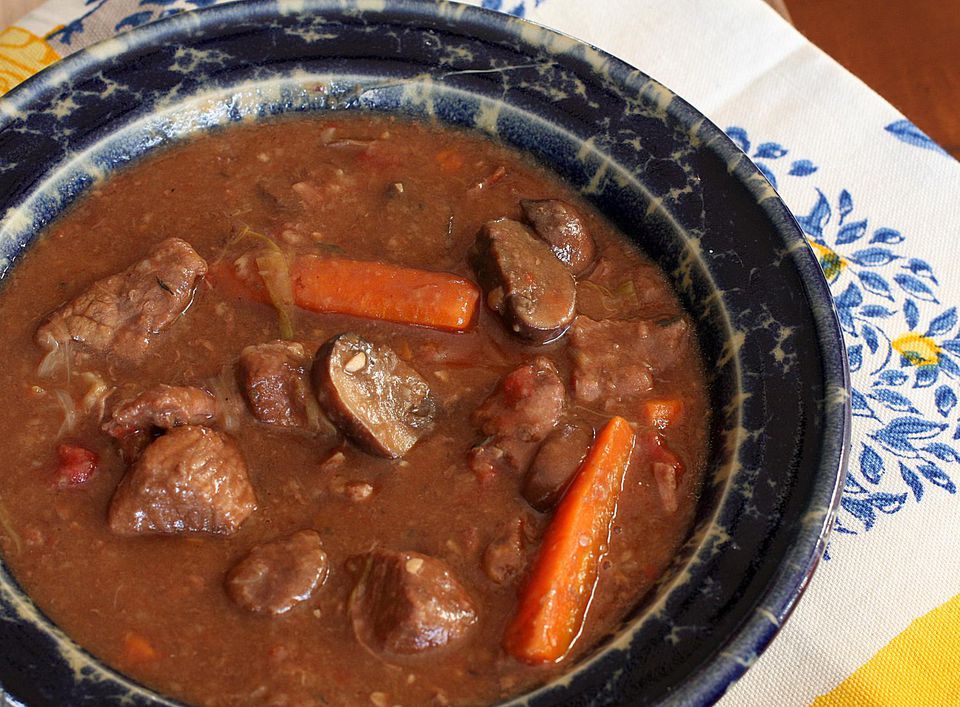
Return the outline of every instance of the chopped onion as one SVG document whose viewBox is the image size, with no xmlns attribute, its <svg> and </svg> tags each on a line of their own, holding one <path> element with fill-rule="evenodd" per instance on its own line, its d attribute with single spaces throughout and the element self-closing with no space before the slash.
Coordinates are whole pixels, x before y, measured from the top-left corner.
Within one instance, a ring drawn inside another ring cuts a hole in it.
<svg viewBox="0 0 960 707">
<path fill-rule="evenodd" d="M 335 140 L 327 143 L 327 145 L 334 148 L 339 147 L 351 147 L 358 148 L 362 147 L 364 148 L 368 147 L 376 142 L 375 140 L 362 140 L 346 138 Z"/>
<path fill-rule="evenodd" d="M 80 374 L 81 379 L 87 384 L 88 388 L 81 401 L 81 407 L 84 413 L 88 413 L 95 408 L 98 409 L 98 420 L 102 420 L 104 415 L 104 411 L 106 400 L 115 388 L 109 387 L 104 379 L 98 374 L 94 372 L 86 371 Z"/>
<path fill-rule="evenodd" d="M 0 526 L 11 541 L 17 554 L 21 553 L 22 547 L 22 541 L 14 526 L 4 502 L 0 501 Z"/>
<path fill-rule="evenodd" d="M 58 432 L 58 437 L 62 437 L 66 434 L 72 433 L 76 426 L 77 411 L 75 403 L 73 399 L 67 391 L 59 388 L 53 391 L 64 413 L 64 420 Z"/>
<path fill-rule="evenodd" d="M 236 385 L 233 366 L 228 364 L 222 367 L 219 375 L 210 379 L 207 386 L 217 400 L 221 415 L 221 425 L 225 431 L 232 434 L 238 432 L 240 425 L 240 415 L 238 407 L 239 392 Z"/>
<path fill-rule="evenodd" d="M 608 318 L 614 315 L 624 317 L 635 314 L 640 307 L 640 303 L 633 281 L 628 279 L 623 282 L 614 290 L 589 280 L 578 280 L 578 294 L 583 299 L 584 311 L 588 316 L 595 316 L 591 311 L 593 308 L 589 306 L 592 299 L 594 304 L 598 304 L 603 311 L 598 318 Z"/>
<path fill-rule="evenodd" d="M 247 239 L 258 241 L 270 249 L 279 251 L 280 247 L 274 240 L 265 235 L 255 231 L 245 224 L 239 231 L 230 236 L 227 240 L 222 250 L 213 263 L 219 263 L 226 255 L 230 249 Z M 238 262 L 242 259 L 247 259 L 249 254 L 245 254 L 236 260 Z"/>
<path fill-rule="evenodd" d="M 49 335 L 43 343 L 54 346 L 43 358 L 37 368 L 37 375 L 42 378 L 52 378 L 62 367 L 66 372 L 66 379 L 69 385 L 72 371 L 71 349 L 70 345 L 71 341 L 68 336 L 64 336 L 62 340 Z"/>
<path fill-rule="evenodd" d="M 259 273 L 265 285 L 271 303 L 277 311 L 281 338 L 291 340 L 294 335 L 291 312 L 294 301 L 293 289 L 288 265 L 285 257 L 280 250 L 266 252 L 256 258 Z"/>
<path fill-rule="evenodd" d="M 289 340 L 294 336 L 291 312 L 294 302 L 293 289 L 287 260 L 280 247 L 274 240 L 245 226 L 229 243 L 228 247 L 248 238 L 259 241 L 267 247 L 267 251 L 259 255 L 255 259 L 259 274 L 264 282 L 270 302 L 277 311 L 281 338 Z"/>
<path fill-rule="evenodd" d="M 58 343 L 56 348 L 48 352 L 42 359 L 38 367 L 37 372 L 38 377 L 45 378 L 52 377 L 55 372 L 60 368 L 60 360 L 62 355 L 61 348 Z"/>
</svg>

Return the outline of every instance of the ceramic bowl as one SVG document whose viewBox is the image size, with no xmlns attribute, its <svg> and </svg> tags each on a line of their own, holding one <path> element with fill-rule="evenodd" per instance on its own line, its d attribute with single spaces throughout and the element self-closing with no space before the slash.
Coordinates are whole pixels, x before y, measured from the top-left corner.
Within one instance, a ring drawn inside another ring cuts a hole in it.
<svg viewBox="0 0 960 707">
<path fill-rule="evenodd" d="M 709 376 L 714 415 L 709 469 L 694 528 L 672 568 L 621 629 L 561 679 L 519 699 L 534 705 L 585 704 L 710 703 L 749 667 L 783 625 L 823 552 L 838 499 L 849 433 L 848 378 L 843 344 L 826 283 L 799 227 L 770 184 L 738 148 L 696 110 L 657 81 L 591 46 L 516 18 L 461 5 L 412 1 L 257 0 L 196 11 L 142 27 L 77 53 L 26 82 L 0 101 L 0 276 L 8 272 L 46 224 L 108 174 L 175 140 L 234 122 L 267 120 L 279 114 L 350 110 L 395 113 L 479 131 L 525 151 L 570 182 L 663 267 L 695 321 Z M 99 663 L 43 616 L 5 570 L 0 578 L 0 681 L 10 696 L 31 704 L 168 703 L 165 699 Z"/>
</svg>

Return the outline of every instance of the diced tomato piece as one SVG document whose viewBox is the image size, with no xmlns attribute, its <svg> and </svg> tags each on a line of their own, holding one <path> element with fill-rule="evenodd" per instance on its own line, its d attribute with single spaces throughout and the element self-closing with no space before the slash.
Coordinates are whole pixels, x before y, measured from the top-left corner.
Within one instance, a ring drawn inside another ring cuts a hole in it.
<svg viewBox="0 0 960 707">
<path fill-rule="evenodd" d="M 502 387 L 505 403 L 510 406 L 514 406 L 520 401 L 530 396 L 534 388 L 535 374 L 525 367 L 521 367 L 512 371 L 504 377 Z"/>
<path fill-rule="evenodd" d="M 659 462 L 677 466 L 682 473 L 683 466 L 678 456 L 671 450 L 663 436 L 660 432 L 652 431 L 643 436 L 645 445 L 644 449 L 652 462 Z"/>
<path fill-rule="evenodd" d="M 684 473 L 684 466 L 680 459 L 669 447 L 660 432 L 649 432 L 644 439 L 646 452 L 651 462 L 651 471 L 665 510 L 669 513 L 676 511 L 679 506 L 678 491 L 680 482 Z"/>
<path fill-rule="evenodd" d="M 61 487 L 70 487 L 81 486 L 90 480 L 96 471 L 99 461 L 99 457 L 95 452 L 78 445 L 67 443 L 62 443 L 57 447 L 58 465 L 56 476 L 56 484 Z"/>
<path fill-rule="evenodd" d="M 467 191 L 474 192 L 482 191 L 491 187 L 504 178 L 508 172 L 506 170 L 502 165 L 497 167 L 493 173 L 476 184 Z"/>
</svg>

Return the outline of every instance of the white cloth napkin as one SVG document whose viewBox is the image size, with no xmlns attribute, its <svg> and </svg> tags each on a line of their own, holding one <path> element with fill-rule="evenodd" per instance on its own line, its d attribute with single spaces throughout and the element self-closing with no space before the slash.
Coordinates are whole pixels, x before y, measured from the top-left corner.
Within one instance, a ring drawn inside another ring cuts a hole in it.
<svg viewBox="0 0 960 707">
<path fill-rule="evenodd" d="M 957 400 L 960 395 L 960 334 L 955 306 L 960 300 L 956 241 L 960 234 L 960 166 L 892 107 L 801 36 L 760 0 L 597 0 L 470 0 L 472 4 L 520 15 L 588 41 L 634 65 L 679 93 L 729 134 L 761 166 L 800 221 L 829 277 L 844 328 L 853 371 L 854 422 L 850 474 L 829 552 L 789 622 L 756 664 L 721 700 L 724 705 L 805 705 L 834 690 L 832 704 L 948 703 L 960 684 L 956 670 L 925 688 L 922 661 L 903 661 L 894 684 L 913 691 L 905 694 L 881 681 L 851 684 L 851 676 L 876 662 L 870 660 L 895 638 L 906 636 L 936 661 L 958 653 L 954 637 L 960 623 L 944 624 L 938 612 L 924 643 L 909 625 L 941 605 L 960 609 L 960 503 L 960 449 Z M 62 56 L 97 39 L 173 12 L 211 4 L 214 0 L 52 0 L 17 25 L 46 40 Z"/>
</svg>

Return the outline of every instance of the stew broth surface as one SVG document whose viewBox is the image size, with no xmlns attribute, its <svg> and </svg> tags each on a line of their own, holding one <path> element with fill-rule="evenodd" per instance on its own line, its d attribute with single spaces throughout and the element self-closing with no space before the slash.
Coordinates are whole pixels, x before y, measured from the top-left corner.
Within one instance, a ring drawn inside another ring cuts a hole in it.
<svg viewBox="0 0 960 707">
<path fill-rule="evenodd" d="M 293 337 L 313 353 L 327 338 L 348 331 L 391 348 L 427 381 L 440 409 L 434 424 L 400 460 L 381 458 L 362 451 L 326 425 L 316 434 L 260 423 L 238 404 L 228 428 L 246 460 L 259 507 L 233 535 L 190 534 L 119 537 L 105 522 L 111 498 L 127 467 L 115 442 L 99 428 L 119 399 L 157 384 L 196 385 L 236 402 L 235 364 L 243 347 L 280 338 L 277 312 L 214 272 L 269 237 L 288 253 L 320 253 L 453 273 L 477 282 L 467 254 L 484 222 L 502 217 L 521 220 L 520 199 L 560 199 L 575 205 L 598 246 L 595 263 L 577 278 L 577 311 L 595 320 L 688 320 L 659 270 L 572 190 L 539 166 L 503 146 L 469 134 L 385 117 L 336 115 L 230 128 L 166 150 L 109 179 L 48 229 L 6 280 L 0 300 L 0 335 L 5 352 L 0 373 L 8 401 L 0 409 L 2 548 L 5 560 L 36 604 L 70 636 L 105 662 L 162 693 L 197 704 L 479 704 L 514 696 L 563 672 L 617 627 L 665 569 L 690 530 L 707 450 L 708 411 L 705 383 L 695 339 L 662 354 L 673 359 L 643 398 L 683 400 L 683 413 L 661 436 L 683 463 L 677 511 L 665 509 L 644 444 L 635 448 L 583 631 L 569 655 L 557 664 L 529 666 L 507 655 L 500 645 L 517 604 L 524 571 L 499 585 L 484 570 L 484 551 L 520 518 L 527 570 L 553 514 L 534 511 L 521 494 L 522 472 L 480 477 L 471 470 L 467 453 L 484 438 L 470 417 L 508 372 L 538 356 L 547 356 L 567 383 L 572 369 L 569 335 L 544 345 L 527 344 L 512 334 L 482 300 L 477 325 L 462 334 L 293 309 Z M 155 338 L 141 362 L 93 356 L 51 377 L 39 377 L 35 330 L 45 316 L 102 278 L 121 272 L 170 236 L 184 239 L 212 266 L 183 317 Z M 347 610 L 364 554 L 375 548 L 416 551 L 444 561 L 477 606 L 477 622 L 461 642 L 415 655 L 395 657 L 364 647 L 355 635 Z M 251 613 L 234 604 L 224 590 L 224 576 L 251 547 L 307 528 L 320 534 L 330 573 L 310 598 L 278 617 Z M 642 433 L 648 433 L 636 403 L 577 402 L 568 383 L 565 417 L 598 429 L 615 413 L 625 416 Z M 56 484 L 57 444 L 67 440 L 100 456 L 93 478 L 74 488 Z M 76 404 L 75 420 L 65 419 L 64 393 Z M 100 381 L 110 396 L 97 395 Z"/>
</svg>

